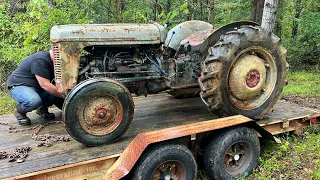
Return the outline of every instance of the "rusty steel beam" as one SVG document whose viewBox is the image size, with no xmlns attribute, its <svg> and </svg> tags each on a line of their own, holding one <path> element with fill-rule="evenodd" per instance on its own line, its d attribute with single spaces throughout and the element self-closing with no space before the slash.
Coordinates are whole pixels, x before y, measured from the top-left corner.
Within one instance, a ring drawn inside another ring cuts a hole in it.
<svg viewBox="0 0 320 180">
<path fill-rule="evenodd" d="M 259 123 L 259 120 L 257 123 L 267 131 L 271 133 L 273 135 L 281 134 L 281 133 L 294 131 L 296 134 L 300 134 L 302 133 L 304 128 L 315 125 L 320 123 L 320 113 L 316 113 L 316 114 L 309 115 L 298 117 L 293 118 L 289 119 L 281 120 L 270 123 Z"/>
<path fill-rule="evenodd" d="M 252 119 L 246 117 L 241 115 L 236 115 L 238 116 L 234 116 L 201 122 L 184 125 L 149 132 L 141 133 L 135 137 L 135 138 L 128 146 L 121 155 L 119 159 L 109 168 L 106 174 L 106 179 L 111 180 L 117 180 L 123 177 L 128 174 L 134 165 L 148 145 L 154 143 L 187 136 L 194 134 L 206 132 L 223 128 L 237 125 L 253 121 Z"/>
<path fill-rule="evenodd" d="M 116 155 L 108 156 L 104 157 L 86 161 L 73 164 L 66 165 L 54 168 L 44 170 L 26 174 L 10 178 L 4 179 L 7 180 L 18 180 L 16 179 L 23 180 L 57 180 L 61 179 L 66 180 L 78 180 L 92 178 L 94 173 L 105 171 L 115 162 L 120 155 L 121 154 L 114 154 Z M 100 179 L 101 177 L 97 178 Z"/>
</svg>

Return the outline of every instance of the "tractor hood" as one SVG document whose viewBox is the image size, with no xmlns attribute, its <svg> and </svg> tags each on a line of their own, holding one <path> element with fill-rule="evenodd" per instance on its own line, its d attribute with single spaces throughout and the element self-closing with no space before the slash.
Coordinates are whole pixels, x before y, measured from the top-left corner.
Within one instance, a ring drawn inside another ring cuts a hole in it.
<svg viewBox="0 0 320 180">
<path fill-rule="evenodd" d="M 165 41 L 167 33 L 167 29 L 163 26 L 157 23 L 152 24 L 85 24 L 63 25 L 53 26 L 50 35 L 50 39 L 52 43 L 65 42 L 88 42 L 89 44 L 106 45 L 116 45 L 155 44 L 163 43 Z"/>
</svg>

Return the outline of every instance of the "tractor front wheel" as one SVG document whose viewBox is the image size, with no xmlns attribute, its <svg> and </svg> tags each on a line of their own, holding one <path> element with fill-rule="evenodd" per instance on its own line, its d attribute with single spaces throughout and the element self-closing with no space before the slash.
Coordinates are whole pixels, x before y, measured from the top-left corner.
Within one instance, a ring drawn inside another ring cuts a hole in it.
<svg viewBox="0 0 320 180">
<path fill-rule="evenodd" d="M 73 138 L 87 146 L 95 146 L 113 142 L 122 136 L 128 128 L 132 121 L 134 110 L 134 106 L 132 98 L 127 88 L 118 82 L 110 79 L 90 79 L 83 82 L 78 85 L 70 92 L 65 101 L 63 109 L 63 118 L 68 132 Z"/>
</svg>

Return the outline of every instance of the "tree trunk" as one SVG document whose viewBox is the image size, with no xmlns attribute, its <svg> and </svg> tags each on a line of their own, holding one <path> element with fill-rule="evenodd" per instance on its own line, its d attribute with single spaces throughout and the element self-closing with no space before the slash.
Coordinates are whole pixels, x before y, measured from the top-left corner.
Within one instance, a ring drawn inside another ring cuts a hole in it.
<svg viewBox="0 0 320 180">
<path fill-rule="evenodd" d="M 262 28 L 263 28 L 271 32 L 273 32 L 275 26 L 276 16 L 276 12 L 278 4 L 278 0 L 265 0 L 265 3 L 263 13 L 262 22 L 261 24 Z"/>
<path fill-rule="evenodd" d="M 154 21 L 156 21 L 157 23 L 158 17 L 158 0 L 154 0 Z"/>
<path fill-rule="evenodd" d="M 115 13 L 117 18 L 117 22 L 123 22 L 123 19 L 124 21 L 122 14 L 123 16 L 123 11 L 124 13 L 126 6 L 125 8 L 126 3 L 125 0 L 116 0 L 115 3 L 116 3 L 115 6 L 116 6 L 115 9 L 114 13 Z M 121 17 L 121 21 L 120 19 Z"/>
<path fill-rule="evenodd" d="M 283 34 L 283 28 L 282 23 L 284 19 L 285 14 L 283 13 L 278 13 L 277 15 L 275 28 L 274 33 L 275 34 L 279 37 L 282 38 Z M 284 1 L 279 1 L 277 11 L 280 12 L 284 12 L 284 8 L 286 7 L 286 2 Z"/>
<path fill-rule="evenodd" d="M 215 21 L 214 6 L 214 0 L 209 0 L 209 24 L 210 22 L 213 26 L 214 28 L 215 26 Z"/>
<path fill-rule="evenodd" d="M 264 8 L 265 0 L 257 0 L 257 8 L 256 17 L 256 21 L 260 26 L 262 22 L 263 12 Z"/>
<path fill-rule="evenodd" d="M 168 14 L 169 13 L 171 8 L 172 0 L 167 0 L 166 10 L 166 14 Z"/>
<path fill-rule="evenodd" d="M 23 5 L 29 2 L 29 0 L 11 0 L 9 1 L 10 5 L 9 15 L 12 16 L 16 13 L 19 12 L 23 12 L 24 14 L 27 10 L 26 6 L 27 7 L 28 6 Z M 0 3 L 1 5 L 1 1 Z"/>
<path fill-rule="evenodd" d="M 261 25 L 261 22 L 263 13 L 264 3 L 266 1 L 262 0 L 251 0 L 251 11 L 250 20 L 257 23 Z"/>
<path fill-rule="evenodd" d="M 250 20 L 256 22 L 256 18 L 257 6 L 257 0 L 251 0 L 251 9 Z"/>
<path fill-rule="evenodd" d="M 295 18 L 293 20 L 292 35 L 292 39 L 293 39 L 297 36 L 298 30 L 298 24 L 299 26 L 298 20 L 300 17 L 301 12 L 303 8 L 302 3 L 301 5 L 301 0 L 296 0 L 295 16 Z"/>
<path fill-rule="evenodd" d="M 53 7 L 57 4 L 53 1 L 55 0 L 47 0 L 48 4 L 52 7 Z"/>
<path fill-rule="evenodd" d="M 201 21 L 203 21 L 203 0 L 200 0 L 200 11 Z"/>
</svg>

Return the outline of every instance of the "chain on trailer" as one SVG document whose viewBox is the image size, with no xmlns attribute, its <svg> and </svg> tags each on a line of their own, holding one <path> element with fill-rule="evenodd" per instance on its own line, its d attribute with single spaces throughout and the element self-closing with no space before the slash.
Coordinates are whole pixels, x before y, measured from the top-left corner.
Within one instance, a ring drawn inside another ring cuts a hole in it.
<svg viewBox="0 0 320 180">
<path fill-rule="evenodd" d="M 50 125 L 51 124 L 63 124 L 63 122 L 61 121 L 51 121 L 44 124 L 40 124 L 33 127 L 21 129 L 17 129 L 13 124 L 4 122 L 0 122 L 0 125 L 5 125 L 10 127 L 7 129 L 9 133 L 15 133 L 33 130 L 31 137 L 33 139 L 37 141 L 39 141 L 37 145 L 38 146 L 44 146 L 48 147 L 52 146 L 52 143 L 55 142 L 59 141 L 63 141 L 65 142 L 70 141 L 69 137 L 65 135 L 49 135 L 51 134 L 38 135 L 41 130 L 46 126 Z M 9 163 L 10 162 L 16 162 L 20 163 L 24 161 L 28 155 L 28 152 L 32 150 L 32 148 L 28 146 L 24 146 L 20 147 L 16 147 L 13 152 L 12 154 L 9 154 L 5 151 L 0 151 L 0 159 L 8 158 Z"/>
</svg>

